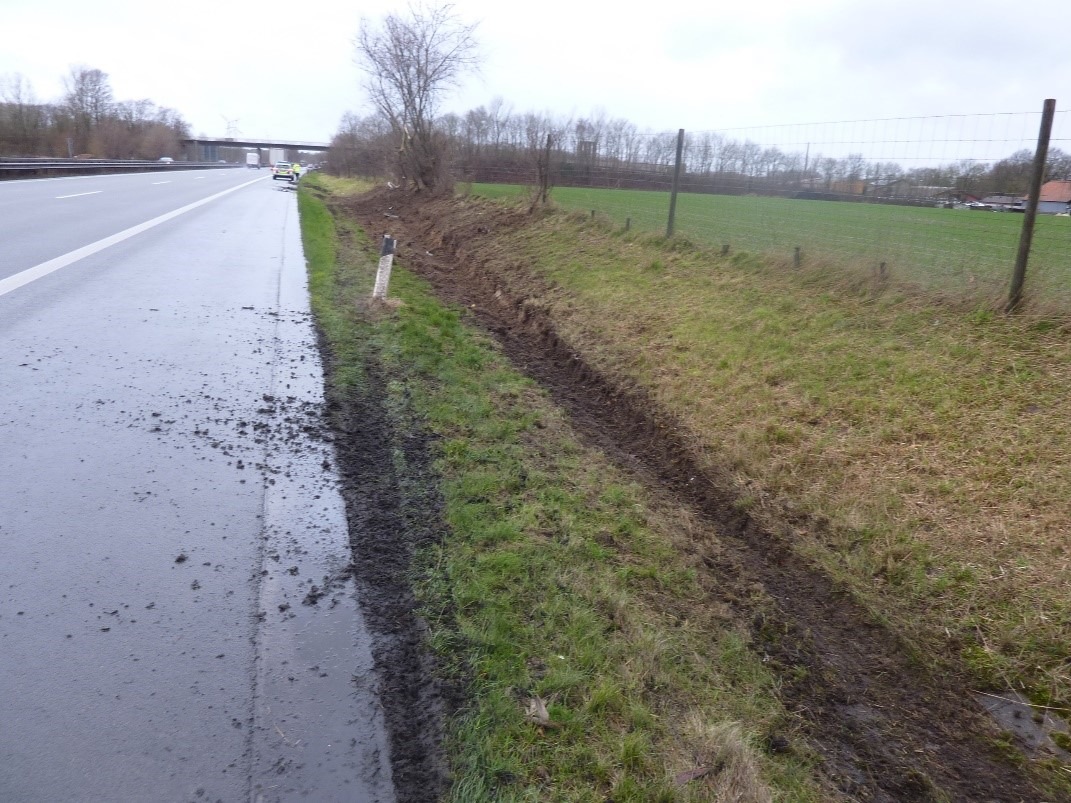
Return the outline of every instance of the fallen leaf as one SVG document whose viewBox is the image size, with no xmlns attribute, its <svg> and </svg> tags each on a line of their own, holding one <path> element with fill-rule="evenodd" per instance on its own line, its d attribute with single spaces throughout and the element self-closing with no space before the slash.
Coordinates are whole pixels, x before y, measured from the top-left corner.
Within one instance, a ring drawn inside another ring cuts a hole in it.
<svg viewBox="0 0 1071 803">
<path fill-rule="evenodd" d="M 526 708 L 526 719 L 531 722 L 541 727 L 554 728 L 560 727 L 558 723 L 553 722 L 550 718 L 545 701 L 537 696 L 529 699 Z"/>
<path fill-rule="evenodd" d="M 704 768 L 700 767 L 695 769 L 679 773 L 675 776 L 674 780 L 675 786 L 683 786 L 690 782 L 706 776 L 710 772 L 710 768 Z"/>
</svg>

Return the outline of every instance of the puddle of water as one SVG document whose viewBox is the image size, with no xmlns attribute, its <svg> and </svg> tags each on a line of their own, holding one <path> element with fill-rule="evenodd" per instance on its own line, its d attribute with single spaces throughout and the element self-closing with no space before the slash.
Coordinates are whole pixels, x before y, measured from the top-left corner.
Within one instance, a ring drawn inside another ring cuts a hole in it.
<svg viewBox="0 0 1071 803">
<path fill-rule="evenodd" d="M 1065 760 L 1071 760 L 1071 753 L 1061 748 L 1052 738 L 1053 733 L 1071 734 L 1067 721 L 1048 710 L 1033 706 L 1026 697 L 1014 691 L 1006 691 L 999 694 L 975 693 L 975 698 L 988 712 L 1002 729 L 1012 734 L 1030 757 L 1052 756 Z"/>
</svg>

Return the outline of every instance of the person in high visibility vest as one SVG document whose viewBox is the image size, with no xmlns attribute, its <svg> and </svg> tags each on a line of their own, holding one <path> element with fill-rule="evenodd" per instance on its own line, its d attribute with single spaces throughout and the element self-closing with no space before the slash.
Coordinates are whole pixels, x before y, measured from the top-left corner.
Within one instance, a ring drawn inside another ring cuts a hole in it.
<svg viewBox="0 0 1071 803">
<path fill-rule="evenodd" d="M 295 161 L 292 165 L 292 171 L 295 182 L 299 180 L 301 175 L 301 167 L 300 163 Z"/>
</svg>

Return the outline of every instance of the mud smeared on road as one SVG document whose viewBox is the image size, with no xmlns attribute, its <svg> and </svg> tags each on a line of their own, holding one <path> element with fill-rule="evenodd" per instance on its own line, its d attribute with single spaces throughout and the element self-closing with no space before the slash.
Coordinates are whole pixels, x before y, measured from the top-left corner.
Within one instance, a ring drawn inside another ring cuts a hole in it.
<svg viewBox="0 0 1071 803">
<path fill-rule="evenodd" d="M 516 366 L 544 386 L 569 414 L 580 437 L 602 449 L 643 483 L 696 510 L 717 534 L 717 544 L 694 543 L 693 559 L 713 602 L 728 603 L 753 632 L 753 646 L 780 675 L 782 700 L 803 720 L 812 747 L 822 755 L 829 783 L 851 799 L 871 801 L 1046 801 L 1025 767 L 1010 760 L 996 748 L 998 732 L 958 677 L 932 675 L 909 658 L 910 650 L 821 572 L 795 554 L 785 539 L 741 510 L 729 481 L 703 469 L 685 430 L 640 388 L 624 387 L 599 373 L 559 335 L 554 321 L 527 299 L 548 289 L 495 246 L 495 232 L 527 224 L 524 213 L 466 199 L 417 202 L 398 191 L 379 191 L 338 205 L 335 212 L 355 218 L 373 239 L 387 232 L 399 239 L 399 260 L 429 281 L 443 300 L 468 310 L 474 321 L 493 334 Z M 389 443 L 372 440 L 356 421 L 339 446 L 350 468 L 351 524 L 383 535 L 355 545 L 362 579 L 372 593 L 379 582 L 405 602 L 369 617 L 375 629 L 397 637 L 384 653 L 412 712 L 426 711 L 422 697 L 435 694 L 419 675 L 426 669 L 403 575 L 412 544 L 399 544 L 400 498 L 389 477 Z M 431 766 L 411 766 L 415 779 L 443 779 L 435 751 Z M 412 738 L 428 735 L 430 722 L 412 721 Z M 372 399 L 359 413 L 368 422 L 379 416 Z M 787 749 L 778 738 L 770 749 Z"/>
<path fill-rule="evenodd" d="M 429 445 L 421 434 L 396 432 L 386 412 L 386 395 L 379 367 L 372 358 L 365 366 L 366 383 L 347 394 L 329 394 L 330 416 L 337 430 L 336 453 L 341 472 L 353 556 L 352 571 L 357 583 L 359 599 L 372 640 L 372 650 L 386 727 L 389 734 L 393 780 L 397 799 L 409 803 L 432 803 L 441 799 L 447 789 L 448 771 L 442 747 L 444 713 L 451 708 L 455 693 L 440 680 L 425 638 L 425 629 L 416 612 L 417 604 L 409 580 L 414 553 L 422 546 L 441 538 L 441 503 L 431 474 Z"/>
</svg>

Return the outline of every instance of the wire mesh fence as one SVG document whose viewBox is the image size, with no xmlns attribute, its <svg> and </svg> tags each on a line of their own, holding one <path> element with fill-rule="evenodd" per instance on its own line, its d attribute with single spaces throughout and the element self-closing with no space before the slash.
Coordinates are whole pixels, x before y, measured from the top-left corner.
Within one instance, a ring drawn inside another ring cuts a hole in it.
<svg viewBox="0 0 1071 803">
<path fill-rule="evenodd" d="M 791 264 L 833 265 L 876 273 L 891 280 L 981 300 L 997 301 L 1006 295 L 1019 246 L 1041 118 L 1040 111 L 868 120 L 685 132 L 674 232 L 704 245 L 755 253 Z M 624 227 L 665 233 L 676 154 L 677 132 L 623 139 L 576 125 L 573 133 L 560 135 L 552 196 L 562 206 L 595 211 Z M 1056 110 L 1048 148 L 1047 175 L 1040 194 L 1026 285 L 1028 299 L 1071 310 L 1071 145 L 1071 110 Z M 470 181 L 531 183 L 534 174 L 522 147 L 511 150 L 511 158 L 470 160 L 461 171 Z"/>
</svg>

